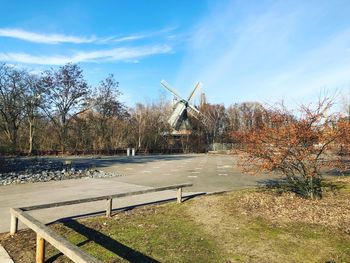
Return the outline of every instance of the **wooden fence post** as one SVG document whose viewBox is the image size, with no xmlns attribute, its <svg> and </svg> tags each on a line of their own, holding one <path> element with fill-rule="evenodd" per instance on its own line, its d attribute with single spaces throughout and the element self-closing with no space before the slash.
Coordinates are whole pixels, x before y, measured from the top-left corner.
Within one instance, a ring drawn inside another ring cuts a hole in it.
<svg viewBox="0 0 350 263">
<path fill-rule="evenodd" d="M 11 221 L 10 230 L 10 234 L 13 235 L 17 232 L 18 228 L 18 219 L 15 215 L 11 213 Z"/>
<path fill-rule="evenodd" d="M 177 203 L 182 203 L 182 187 L 180 187 L 179 189 L 178 187 L 177 198 Z"/>
<path fill-rule="evenodd" d="M 112 211 L 112 200 L 114 199 L 110 198 L 108 199 L 107 200 L 107 204 L 106 213 L 106 217 L 111 217 Z"/>
<path fill-rule="evenodd" d="M 45 259 L 45 241 L 41 236 L 37 234 L 36 252 L 36 263 L 44 263 Z"/>
</svg>

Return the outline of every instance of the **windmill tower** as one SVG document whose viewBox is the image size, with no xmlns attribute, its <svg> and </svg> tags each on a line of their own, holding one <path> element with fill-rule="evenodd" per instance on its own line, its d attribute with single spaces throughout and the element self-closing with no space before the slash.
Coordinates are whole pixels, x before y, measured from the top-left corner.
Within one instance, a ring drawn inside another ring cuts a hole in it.
<svg viewBox="0 0 350 263">
<path fill-rule="evenodd" d="M 202 92 L 200 98 L 200 108 L 201 108 L 207 103 L 206 98 L 206 96 L 204 92 Z"/>
</svg>

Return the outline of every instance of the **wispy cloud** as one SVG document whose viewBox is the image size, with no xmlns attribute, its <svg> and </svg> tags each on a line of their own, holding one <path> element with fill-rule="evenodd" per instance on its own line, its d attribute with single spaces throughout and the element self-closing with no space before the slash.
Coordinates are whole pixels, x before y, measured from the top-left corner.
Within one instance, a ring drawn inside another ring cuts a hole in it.
<svg viewBox="0 0 350 263">
<path fill-rule="evenodd" d="M 134 41 L 148 38 L 167 33 L 173 31 L 176 27 L 171 27 L 163 29 L 144 33 L 139 33 L 122 36 L 111 36 L 103 37 L 91 36 L 87 37 L 81 36 L 73 36 L 61 34 L 39 33 L 16 28 L 0 28 L 0 37 L 4 37 L 17 39 L 35 43 L 52 44 L 68 43 L 77 44 L 95 43 L 96 44 L 117 43 L 121 42 Z"/>
<path fill-rule="evenodd" d="M 95 42 L 100 44 L 113 43 L 125 42 L 130 41 L 134 41 L 144 39 L 148 37 L 147 35 L 141 34 L 134 34 L 136 35 L 132 35 L 117 37 L 113 36 L 104 38 L 101 38 L 95 41 Z"/>
<path fill-rule="evenodd" d="M 115 42 L 119 42 L 132 41 L 146 38 L 148 36 L 141 34 L 137 35 L 133 35 L 127 36 L 116 38 L 111 38 L 111 41 Z"/>
<path fill-rule="evenodd" d="M 101 62 L 118 61 L 136 61 L 141 58 L 153 55 L 169 53 L 172 51 L 171 47 L 166 45 L 157 45 L 153 46 L 131 47 L 116 48 L 105 50 L 89 51 L 79 52 L 75 53 L 70 56 L 62 56 L 58 55 L 50 56 L 41 56 L 33 55 L 25 53 L 0 53 L 0 61 L 6 61 L 11 62 L 31 64 L 46 65 L 61 65 L 70 62 L 76 63 L 81 62 L 93 62 L 97 63 Z"/>
<path fill-rule="evenodd" d="M 122 36 L 113 36 L 99 39 L 97 42 L 100 43 L 115 43 L 131 41 L 139 40 L 148 38 L 157 37 L 164 35 L 166 35 L 173 32 L 177 27 L 173 26 L 171 26 L 158 30 L 150 31 Z M 169 39 L 168 37 L 165 38 Z"/>
<path fill-rule="evenodd" d="M 27 31 L 21 29 L 9 28 L 0 28 L 0 37 L 5 37 L 18 39 L 36 43 L 54 44 L 65 43 L 72 43 L 76 44 L 87 43 L 91 43 L 97 41 L 97 38 L 92 36 L 93 37 L 85 37 L 71 36 L 60 34 L 46 34 L 38 33 Z"/>
</svg>

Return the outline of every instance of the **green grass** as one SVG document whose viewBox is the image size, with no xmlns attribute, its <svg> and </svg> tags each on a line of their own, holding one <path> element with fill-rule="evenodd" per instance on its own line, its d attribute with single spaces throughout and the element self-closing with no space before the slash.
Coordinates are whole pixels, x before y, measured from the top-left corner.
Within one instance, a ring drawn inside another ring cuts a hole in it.
<svg viewBox="0 0 350 263">
<path fill-rule="evenodd" d="M 322 186 L 324 192 L 328 192 L 332 191 L 336 193 L 340 192 L 341 193 L 350 193 L 350 182 L 349 175 L 342 177 L 338 177 L 337 180 L 331 179 L 328 178 L 323 181 Z"/>
<path fill-rule="evenodd" d="M 107 218 L 101 217 L 78 221 L 71 221 L 60 224 L 54 226 L 55 230 L 75 244 L 82 244 L 80 247 L 88 252 L 95 257 L 104 262 L 123 262 L 123 260 L 137 262 L 145 262 L 155 260 L 163 262 L 220 262 L 220 255 L 216 252 L 220 250 L 215 241 L 207 234 L 193 221 L 188 218 L 184 213 L 183 207 L 173 204 L 166 204 L 168 205 L 139 210 L 133 215 L 122 214 L 113 218 Z"/>
<path fill-rule="evenodd" d="M 241 222 L 240 226 L 243 228 L 238 231 L 231 231 L 227 234 L 232 236 L 227 238 L 231 246 L 235 247 L 235 251 L 232 251 L 231 258 L 239 257 L 241 262 L 325 262 L 331 260 L 338 262 L 350 262 L 350 240 L 344 235 L 330 231 L 322 227 L 303 224 L 289 224 L 278 226 L 271 225 L 261 219 L 254 219 L 240 218 Z"/>
</svg>

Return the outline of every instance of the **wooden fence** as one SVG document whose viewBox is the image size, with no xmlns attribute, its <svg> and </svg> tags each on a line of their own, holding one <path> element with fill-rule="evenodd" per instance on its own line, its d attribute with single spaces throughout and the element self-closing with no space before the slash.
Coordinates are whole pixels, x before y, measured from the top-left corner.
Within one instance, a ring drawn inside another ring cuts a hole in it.
<svg viewBox="0 0 350 263">
<path fill-rule="evenodd" d="M 75 262 L 84 263 L 95 263 L 99 261 L 79 248 L 57 234 L 44 224 L 40 222 L 26 212 L 41 209 L 71 205 L 92 202 L 106 200 L 106 216 L 110 217 L 112 213 L 112 203 L 113 199 L 118 198 L 149 193 L 177 189 L 177 202 L 182 203 L 182 188 L 193 186 L 189 183 L 184 184 L 180 184 L 155 188 L 144 190 L 109 195 L 87 198 L 52 203 L 19 208 L 10 208 L 11 218 L 10 234 L 13 235 L 18 231 L 18 222 L 19 220 L 32 230 L 37 234 L 36 259 L 36 263 L 43 263 L 45 260 L 45 241 L 49 242 L 52 245 L 64 254 L 70 259 Z"/>
</svg>

